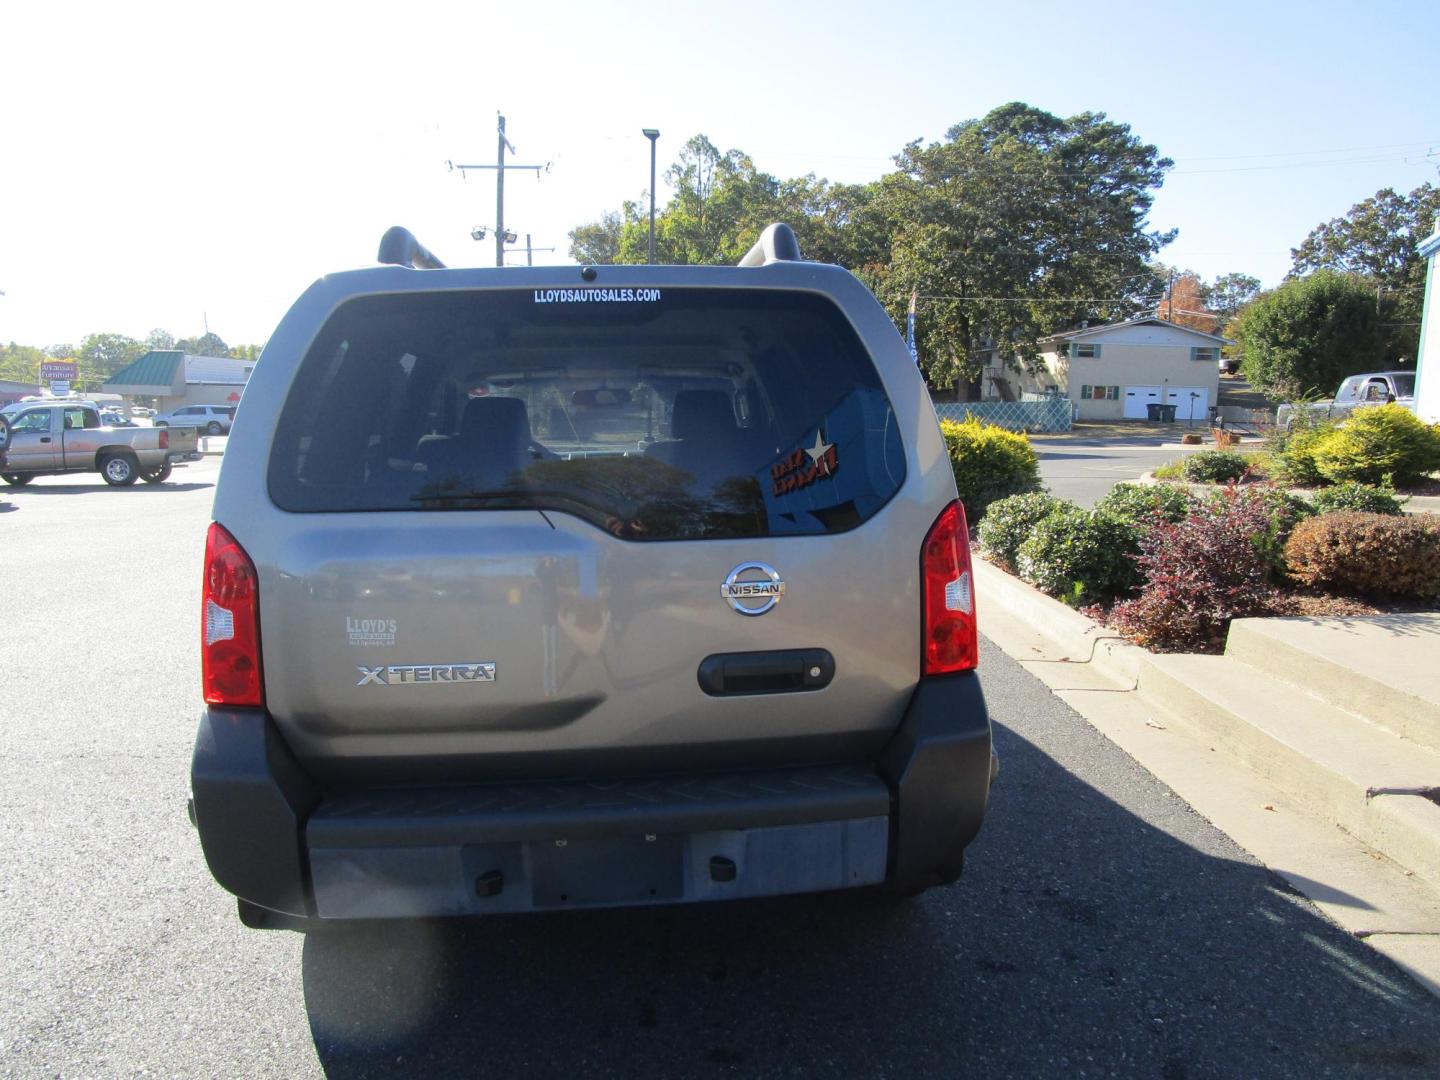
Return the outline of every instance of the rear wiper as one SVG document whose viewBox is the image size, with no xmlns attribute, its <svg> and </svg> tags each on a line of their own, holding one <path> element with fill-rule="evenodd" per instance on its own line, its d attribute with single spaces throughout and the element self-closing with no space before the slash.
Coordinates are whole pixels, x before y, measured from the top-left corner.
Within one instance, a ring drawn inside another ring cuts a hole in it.
<svg viewBox="0 0 1440 1080">
<path fill-rule="evenodd" d="M 538 493 L 528 489 L 501 488 L 482 490 L 462 490 L 435 492 L 420 492 L 410 496 L 411 501 L 424 502 L 457 501 L 474 501 L 501 498 L 512 498 L 518 496 L 528 496 Z"/>
</svg>

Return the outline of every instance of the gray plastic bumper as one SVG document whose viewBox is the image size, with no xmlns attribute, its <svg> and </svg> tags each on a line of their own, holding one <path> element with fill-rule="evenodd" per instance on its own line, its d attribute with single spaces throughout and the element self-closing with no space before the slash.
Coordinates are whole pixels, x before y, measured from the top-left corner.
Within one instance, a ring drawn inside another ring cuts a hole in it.
<svg viewBox="0 0 1440 1080">
<path fill-rule="evenodd" d="M 259 711 L 211 709 L 202 716 L 192 768 L 195 819 L 207 861 L 218 883 L 247 902 L 290 915 L 341 918 L 463 914 L 677 902 L 809 892 L 887 882 L 906 889 L 954 880 L 984 814 L 991 771 L 990 728 L 977 678 L 961 677 L 924 682 L 877 766 L 835 766 L 672 778 L 376 791 L 324 798 L 290 753 L 272 722 Z"/>
</svg>

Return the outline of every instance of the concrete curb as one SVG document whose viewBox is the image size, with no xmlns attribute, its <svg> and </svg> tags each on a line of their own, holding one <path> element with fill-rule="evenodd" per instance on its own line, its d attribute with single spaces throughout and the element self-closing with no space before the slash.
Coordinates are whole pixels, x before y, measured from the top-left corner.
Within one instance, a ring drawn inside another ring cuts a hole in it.
<svg viewBox="0 0 1440 1080">
<path fill-rule="evenodd" d="M 986 605 L 993 602 L 1033 624 L 1064 650 L 1065 655 L 1048 659 L 1076 664 L 1090 664 L 1117 682 L 1135 686 L 1146 650 L 1128 642 L 1091 619 L 977 556 L 973 561 L 980 624 L 983 633 Z"/>
</svg>

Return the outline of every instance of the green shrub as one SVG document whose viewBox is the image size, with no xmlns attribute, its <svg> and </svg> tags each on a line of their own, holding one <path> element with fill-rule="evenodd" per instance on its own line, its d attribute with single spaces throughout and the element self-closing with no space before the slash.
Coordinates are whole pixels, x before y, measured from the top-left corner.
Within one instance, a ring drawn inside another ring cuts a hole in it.
<svg viewBox="0 0 1440 1080">
<path fill-rule="evenodd" d="M 1368 513 L 1395 516 L 1403 514 L 1403 502 L 1396 498 L 1394 488 L 1388 485 L 1376 486 L 1354 482 L 1348 482 L 1317 491 L 1313 499 L 1313 506 L 1316 513 L 1323 514 L 1342 512 Z"/>
<path fill-rule="evenodd" d="M 1246 456 L 1233 451 L 1223 450 L 1202 450 L 1184 459 L 1184 476 L 1188 481 L 1202 483 L 1227 483 L 1241 479 L 1247 473 L 1248 461 Z"/>
<path fill-rule="evenodd" d="M 1078 509 L 1074 504 L 1046 493 L 1036 492 L 1009 496 L 991 504 L 977 531 L 977 538 L 982 549 L 995 560 L 1013 568 L 1020 545 L 1031 536 L 1039 522 L 1057 511 Z"/>
<path fill-rule="evenodd" d="M 1176 522 L 1182 520 L 1191 510 L 1194 500 L 1186 489 L 1168 484 L 1153 484 L 1121 483 L 1116 485 L 1096 503 L 1095 509 L 1126 521 L 1142 530 L 1147 530 L 1157 520 Z"/>
<path fill-rule="evenodd" d="M 1031 536 L 1020 545 L 1015 562 L 1020 578 L 1073 605 L 1109 601 L 1134 589 L 1141 581 L 1134 559 L 1139 553 L 1139 531 L 1128 522 L 1109 514 L 1062 506 L 1038 522 Z"/>
<path fill-rule="evenodd" d="M 1356 409 L 1344 424 L 1320 437 L 1313 449 L 1315 466 L 1324 478 L 1334 483 L 1354 481 L 1379 485 L 1388 473 L 1398 485 L 1413 483 L 1440 468 L 1440 427 L 1428 425 L 1398 403 Z"/>
<path fill-rule="evenodd" d="M 1297 412 L 1290 430 L 1277 432 L 1272 453 L 1272 478 L 1278 482 L 1299 486 L 1311 486 L 1323 484 L 1325 480 L 1316 463 L 1314 454 L 1317 444 L 1338 426 L 1327 418 L 1316 417 L 1304 412 Z"/>
<path fill-rule="evenodd" d="M 963 422 L 942 421 L 941 427 L 960 497 L 964 505 L 968 522 L 973 526 L 983 518 L 990 504 L 1007 496 L 1041 490 L 1037 457 L 1026 436 L 970 419 Z"/>
<path fill-rule="evenodd" d="M 1146 581 L 1137 598 L 1116 604 L 1109 620 L 1122 634 L 1139 644 L 1155 649 L 1220 651 L 1231 619 L 1268 612 L 1272 593 L 1266 583 L 1267 561 L 1260 539 L 1271 525 L 1265 499 L 1250 491 L 1225 493 L 1221 498 L 1203 501 L 1184 521 L 1160 524 L 1143 538 L 1136 566 Z"/>
<path fill-rule="evenodd" d="M 1427 600 L 1440 598 L 1440 517 L 1433 515 L 1399 516 L 1344 512 L 1315 517 L 1295 527 L 1285 551 L 1292 575 L 1301 582 L 1343 593 L 1366 595 L 1392 595 Z"/>
</svg>

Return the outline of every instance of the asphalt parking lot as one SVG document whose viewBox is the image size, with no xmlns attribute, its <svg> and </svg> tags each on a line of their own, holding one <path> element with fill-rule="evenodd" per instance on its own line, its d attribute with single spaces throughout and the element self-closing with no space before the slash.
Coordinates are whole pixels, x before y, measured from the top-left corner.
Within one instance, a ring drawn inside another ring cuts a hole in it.
<svg viewBox="0 0 1440 1080">
<path fill-rule="evenodd" d="M 19 1076 L 873 1076 L 947 1074 L 1185 1077 L 1418 1077 L 1440 1073 L 1440 1005 L 1387 961 L 1339 930 L 987 642 L 981 666 L 1004 766 L 962 882 L 903 904 L 843 895 L 712 906 L 404 924 L 364 923 L 309 937 L 244 930 L 206 870 L 184 812 L 188 762 L 199 701 L 196 636 L 201 549 L 218 459 L 206 459 L 158 487 L 107 488 L 84 477 L 39 480 L 25 489 L 0 489 L 0 602 L 5 681 L 0 712 L 0 1074 Z"/>
</svg>

